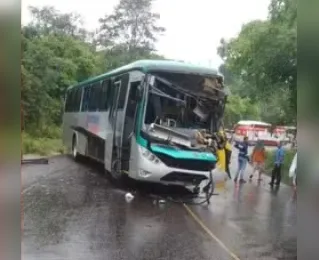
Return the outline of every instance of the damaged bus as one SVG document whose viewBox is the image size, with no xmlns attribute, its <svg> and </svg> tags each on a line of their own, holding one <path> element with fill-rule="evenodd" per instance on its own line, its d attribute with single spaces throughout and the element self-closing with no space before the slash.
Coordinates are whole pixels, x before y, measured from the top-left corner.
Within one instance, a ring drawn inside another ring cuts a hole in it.
<svg viewBox="0 0 319 260">
<path fill-rule="evenodd" d="M 167 184 L 188 185 L 198 185 L 204 180 L 209 180 L 216 163 L 217 157 L 213 149 L 207 149 L 208 144 L 212 146 L 214 133 L 217 133 L 221 125 L 227 96 L 223 82 L 223 76 L 216 70 L 190 65 L 182 62 L 158 60 L 144 60 L 138 61 L 70 87 L 67 91 L 63 119 L 63 137 L 64 143 L 72 152 L 72 156 L 76 159 L 80 156 L 90 157 L 104 164 L 106 170 L 115 179 L 121 179 L 124 175 L 136 180 Z M 208 135 L 208 141 L 203 144 L 199 144 L 196 138 L 196 133 L 205 131 Z"/>
</svg>

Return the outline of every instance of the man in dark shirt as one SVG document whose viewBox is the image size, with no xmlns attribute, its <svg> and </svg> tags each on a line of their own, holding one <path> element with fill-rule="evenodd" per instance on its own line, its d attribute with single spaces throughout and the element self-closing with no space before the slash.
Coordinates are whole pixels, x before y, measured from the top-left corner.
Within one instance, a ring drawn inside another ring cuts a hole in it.
<svg viewBox="0 0 319 260">
<path fill-rule="evenodd" d="M 272 173 L 271 182 L 268 184 L 272 187 L 274 185 L 275 179 L 276 181 L 276 186 L 279 186 L 281 181 L 281 169 L 284 162 L 284 158 L 285 152 L 281 142 L 279 142 L 275 154 L 275 158 L 274 167 Z"/>
<path fill-rule="evenodd" d="M 239 182 L 242 183 L 246 183 L 246 182 L 243 177 L 246 166 L 248 161 L 249 161 L 248 152 L 248 138 L 246 135 L 244 138 L 244 141 L 240 143 L 236 143 L 235 146 L 239 151 L 238 158 L 238 168 L 234 181 L 236 183 L 238 179 L 239 174 L 240 176 Z"/>
</svg>

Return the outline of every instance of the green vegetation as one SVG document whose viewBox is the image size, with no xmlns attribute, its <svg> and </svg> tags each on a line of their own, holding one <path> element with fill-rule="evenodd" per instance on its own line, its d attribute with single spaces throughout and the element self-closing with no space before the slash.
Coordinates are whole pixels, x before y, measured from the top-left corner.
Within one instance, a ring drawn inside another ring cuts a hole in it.
<svg viewBox="0 0 319 260">
<path fill-rule="evenodd" d="M 22 148 L 23 154 L 32 154 L 47 155 L 51 155 L 55 153 L 60 153 L 62 154 L 66 152 L 64 146 L 63 148 L 62 139 L 60 138 L 56 138 L 56 139 L 49 137 L 51 138 L 37 137 L 31 136 L 27 134 L 23 134 L 22 137 Z"/>
<path fill-rule="evenodd" d="M 231 125 L 237 121 L 239 116 L 242 119 L 260 119 L 273 124 L 285 125 L 296 124 L 297 72 L 297 5 L 296 0 L 271 0 L 269 11 L 268 19 L 265 21 L 256 20 L 244 25 L 237 37 L 229 40 L 222 39 L 218 51 L 224 62 L 220 69 L 224 73 L 226 82 L 230 87 L 231 92 L 236 95 L 237 102 L 241 104 L 241 112 L 236 110 L 237 107 L 227 110 L 227 117 L 232 119 L 227 124 Z"/>
<path fill-rule="evenodd" d="M 25 133 L 22 138 L 23 153 L 37 153 L 46 154 L 63 150 L 60 137 L 64 97 L 67 87 L 138 59 L 147 59 L 151 58 L 164 59 L 153 51 L 156 39 L 165 29 L 157 25 L 158 14 L 151 12 L 152 0 L 121 0 L 112 12 L 99 20 L 100 26 L 95 33 L 88 31 L 81 26 L 81 17 L 72 13 L 61 13 L 52 7 L 39 8 L 35 7 L 29 7 L 34 20 L 27 25 L 22 27 L 22 47 L 23 55 L 21 68 L 22 78 L 22 91 L 21 91 L 23 122 Z"/>
<path fill-rule="evenodd" d="M 291 184 L 291 180 L 289 177 L 289 169 L 294 156 L 296 152 L 295 150 L 288 150 L 287 148 L 285 155 L 284 162 L 282 170 L 282 179 L 283 183 L 285 183 L 289 185 Z M 270 176 L 271 176 L 271 172 L 273 168 L 275 155 L 275 151 L 267 151 L 267 158 L 265 168 L 266 166 L 266 173 Z"/>
<path fill-rule="evenodd" d="M 62 150 L 60 143 L 62 114 L 64 97 L 67 87 L 89 78 L 139 59 L 165 59 L 155 53 L 154 49 L 158 36 L 165 32 L 165 28 L 158 25 L 159 14 L 153 13 L 152 8 L 153 0 L 121 0 L 112 12 L 99 19 L 99 28 L 93 32 L 85 30 L 81 24 L 81 17 L 73 13 L 61 13 L 52 7 L 30 7 L 30 11 L 33 16 L 32 22 L 21 28 L 22 42 L 22 62 L 21 66 L 22 86 L 21 95 L 24 120 L 23 153 L 48 153 Z M 229 98 L 225 116 L 225 126 L 230 127 L 240 119 L 264 120 L 274 124 L 296 124 L 296 93 L 297 79 L 296 38 L 297 34 L 296 17 L 297 9 L 295 0 L 272 0 L 269 9 L 269 18 L 265 21 L 253 21 L 243 26 L 241 31 L 237 37 L 229 40 L 222 39 L 218 52 L 225 62 L 219 69 L 224 74 L 226 83 L 230 88 L 232 94 Z"/>
<path fill-rule="evenodd" d="M 244 97 L 239 96 L 241 95 L 235 94 L 228 97 L 228 101 L 227 105 L 225 109 L 224 123 L 226 127 L 231 128 L 234 124 L 243 119 L 250 119 L 259 120 L 261 119 L 260 110 L 259 106 L 255 103 L 252 102 L 250 98 Z"/>
</svg>

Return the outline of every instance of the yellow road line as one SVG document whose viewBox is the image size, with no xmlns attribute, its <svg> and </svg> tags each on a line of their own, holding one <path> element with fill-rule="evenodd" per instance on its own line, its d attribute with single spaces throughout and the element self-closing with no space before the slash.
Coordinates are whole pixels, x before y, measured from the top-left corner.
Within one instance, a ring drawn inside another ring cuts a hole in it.
<svg viewBox="0 0 319 260">
<path fill-rule="evenodd" d="M 219 238 L 215 236 L 212 232 L 199 218 L 186 204 L 182 204 L 184 205 L 184 207 L 196 222 L 201 226 L 204 231 L 220 245 L 234 260 L 240 260 L 240 258 L 227 247 Z"/>
</svg>

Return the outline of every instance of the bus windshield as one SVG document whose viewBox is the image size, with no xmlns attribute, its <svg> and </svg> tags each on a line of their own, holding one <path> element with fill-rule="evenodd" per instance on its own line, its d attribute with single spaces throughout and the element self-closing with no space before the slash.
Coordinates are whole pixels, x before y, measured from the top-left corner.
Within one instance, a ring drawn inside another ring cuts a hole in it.
<svg viewBox="0 0 319 260">
<path fill-rule="evenodd" d="M 149 87 L 146 110 L 145 109 L 144 125 L 146 129 L 152 123 L 164 126 L 185 134 L 189 135 L 193 133 L 195 129 L 205 129 L 211 131 L 218 131 L 218 130 L 223 113 L 224 99 L 212 94 L 208 95 L 203 92 L 198 91 L 198 87 L 194 86 L 197 91 L 191 91 L 191 87 L 182 85 L 175 86 L 177 84 L 156 76 L 154 82 Z M 203 82 L 203 78 L 201 78 L 199 82 Z"/>
</svg>

